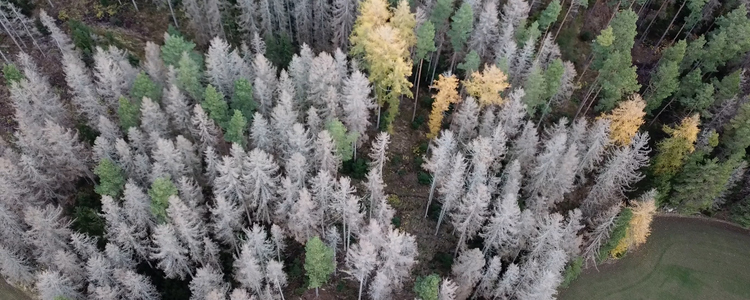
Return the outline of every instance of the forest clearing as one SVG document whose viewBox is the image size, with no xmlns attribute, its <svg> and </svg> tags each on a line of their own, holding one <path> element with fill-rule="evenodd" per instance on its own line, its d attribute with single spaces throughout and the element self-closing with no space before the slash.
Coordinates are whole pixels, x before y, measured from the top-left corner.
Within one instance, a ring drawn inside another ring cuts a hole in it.
<svg viewBox="0 0 750 300">
<path fill-rule="evenodd" d="M 710 220 L 698 218 L 684 218 L 672 216 L 658 216 L 654 219 L 652 233 L 648 242 L 635 252 L 613 263 L 600 265 L 597 270 L 592 268 L 587 270 L 566 289 L 562 289 L 559 299 L 570 300 L 590 297 L 594 299 L 728 299 L 750 299 L 750 288 L 747 284 L 750 279 L 750 271 L 747 267 L 750 263 L 750 259 L 745 255 L 750 244 L 750 234 L 747 230 Z"/>
</svg>

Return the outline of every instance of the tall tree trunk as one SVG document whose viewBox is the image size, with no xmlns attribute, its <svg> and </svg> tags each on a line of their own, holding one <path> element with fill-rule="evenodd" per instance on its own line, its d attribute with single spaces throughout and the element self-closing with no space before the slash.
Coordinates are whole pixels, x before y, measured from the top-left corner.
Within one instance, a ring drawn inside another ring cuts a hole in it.
<svg viewBox="0 0 750 300">
<path fill-rule="evenodd" d="M 679 36 L 682 32 L 682 31 L 685 27 L 686 23 L 684 23 L 678 31 L 678 32 L 675 36 L 673 40 L 671 41 L 669 45 L 671 46 L 672 45 L 678 40 Z"/>
<path fill-rule="evenodd" d="M 364 277 L 360 279 L 359 289 L 358 296 L 358 300 L 361 300 L 363 286 L 364 284 Z"/>
<path fill-rule="evenodd" d="M 135 1 L 136 0 L 131 0 L 134 6 L 136 11 L 138 12 L 139 10 Z"/>
<path fill-rule="evenodd" d="M 0 50 L 0 57 L 1 55 L 3 59 L 6 63 L 10 63 L 9 61 L 2 50 Z"/>
<path fill-rule="evenodd" d="M 429 210 L 431 204 L 435 189 L 437 180 L 433 176 L 428 199 L 427 205 L 425 211 L 425 218 L 427 218 Z"/>
<path fill-rule="evenodd" d="M 464 241 L 465 237 L 466 229 L 464 229 L 461 234 L 456 247 L 454 251 L 454 260 L 457 256 L 458 250 L 459 250 Z"/>
<path fill-rule="evenodd" d="M 665 0 L 664 0 L 654 17 L 646 28 L 643 32 L 641 37 L 638 41 L 638 44 L 641 44 L 646 37 L 647 37 L 649 30 L 658 17 L 661 11 L 665 8 L 669 1 Z"/>
<path fill-rule="evenodd" d="M 441 209 L 441 210 L 436 227 L 436 230 L 435 235 L 437 235 L 439 231 L 439 228 L 445 215 L 445 212 L 448 210 L 450 202 L 446 204 L 445 203 Z"/>
<path fill-rule="evenodd" d="M 649 128 L 658 118 L 664 111 L 664 110 L 672 104 L 676 97 L 674 96 L 672 96 L 672 97 L 668 103 L 657 113 L 652 120 L 648 125 Z"/>
<path fill-rule="evenodd" d="M 6 25 L 6 21 L 0 21 L 0 23 L 4 29 L 8 34 L 19 49 L 21 52 L 25 53 L 24 49 L 21 46 L 18 42 L 13 34 Z M 3 16 L 4 18 L 4 15 Z"/>
<path fill-rule="evenodd" d="M 421 59 L 420 62 L 417 73 L 415 88 L 414 106 L 412 118 L 412 122 L 414 122 L 417 108 L 417 105 L 419 97 L 419 88 L 421 76 L 423 61 L 425 59 Z"/>
<path fill-rule="evenodd" d="M 39 51 L 43 57 L 47 57 L 45 53 L 41 48 L 25 23 L 21 22 L 22 26 L 23 26 L 25 31 L 30 38 L 31 38 L 33 43 Z M 20 19 L 20 15 L 13 5 L 11 8 L 15 15 L 17 19 Z"/>
<path fill-rule="evenodd" d="M 595 101 L 596 98 L 599 94 L 603 88 L 604 87 L 600 87 L 597 91 L 596 93 L 592 98 L 583 114 L 585 116 L 588 111 Z"/>
<path fill-rule="evenodd" d="M 177 22 L 176 16 L 175 16 L 171 1 L 173 0 L 167 0 L 168 5 L 170 10 L 171 15 L 176 28 L 179 28 L 179 26 Z"/>
<path fill-rule="evenodd" d="M 682 4 L 678 10 L 675 14 L 671 21 L 665 30 L 663 34 L 659 40 L 655 45 L 655 48 L 658 48 L 664 38 L 669 31 L 676 19 L 679 15 L 681 11 L 684 7 L 687 2 L 687 0 L 684 0 Z"/>
<path fill-rule="evenodd" d="M 560 24 L 553 39 L 553 41 L 557 41 L 556 40 L 571 11 L 575 4 L 575 0 L 571 0 L 570 3 L 569 7 L 565 14 L 563 19 Z"/>
<path fill-rule="evenodd" d="M 278 279 L 275 280 L 275 281 L 278 289 L 281 296 L 281 300 L 285 300 L 283 293 L 283 291 L 279 283 Z"/>
</svg>

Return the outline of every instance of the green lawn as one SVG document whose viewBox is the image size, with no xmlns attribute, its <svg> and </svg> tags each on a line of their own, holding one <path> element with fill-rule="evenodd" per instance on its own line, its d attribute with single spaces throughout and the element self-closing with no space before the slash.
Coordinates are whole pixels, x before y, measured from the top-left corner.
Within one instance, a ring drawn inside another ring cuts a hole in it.
<svg viewBox="0 0 750 300">
<path fill-rule="evenodd" d="M 0 300 L 26 300 L 31 299 L 21 291 L 11 286 L 0 276 Z"/>
<path fill-rule="evenodd" d="M 568 289 L 560 291 L 559 299 L 630 299 L 750 299 L 750 234 L 746 231 L 721 223 L 695 219 L 668 217 L 657 217 L 654 221 L 651 235 L 647 243 L 635 252 L 621 259 L 617 263 L 599 266 L 598 271 L 592 268 L 586 270 Z"/>
</svg>

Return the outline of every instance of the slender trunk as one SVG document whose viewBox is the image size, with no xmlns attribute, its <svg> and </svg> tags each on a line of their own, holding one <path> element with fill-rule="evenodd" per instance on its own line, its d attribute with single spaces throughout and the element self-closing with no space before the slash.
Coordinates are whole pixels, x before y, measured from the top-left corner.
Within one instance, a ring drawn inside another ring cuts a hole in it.
<svg viewBox="0 0 750 300">
<path fill-rule="evenodd" d="M 0 57 L 1 55 L 3 59 L 6 63 L 10 63 L 9 61 L 2 50 L 0 50 Z"/>
<path fill-rule="evenodd" d="M 638 44 L 642 43 L 648 34 L 649 30 L 658 17 L 660 13 L 665 7 L 669 2 L 669 1 L 664 0 L 664 1 L 658 10 L 654 17 L 646 28 L 643 32 L 641 37 L 638 41 Z"/>
<path fill-rule="evenodd" d="M 418 69 L 417 75 L 415 88 L 414 107 L 412 119 L 412 123 L 415 119 L 418 101 L 419 97 L 418 98 L 419 92 L 419 88 L 421 77 L 422 68 L 423 62 L 424 59 L 421 59 L 420 62 Z"/>
<path fill-rule="evenodd" d="M 278 279 L 275 279 L 276 285 L 278 289 L 281 296 L 281 300 L 285 300 L 283 293 L 283 291 L 279 283 Z"/>
<path fill-rule="evenodd" d="M 25 52 L 16 39 L 13 34 L 8 28 L 5 21 L 0 21 L 0 23 L 4 29 L 8 34 L 19 49 L 20 51 L 25 53 Z"/>
<path fill-rule="evenodd" d="M 687 2 L 687 0 L 685 0 L 680 7 L 665 30 L 663 34 L 659 40 L 655 45 L 656 48 L 658 48 L 662 41 L 665 37 L 669 30 L 672 26 L 676 19 L 679 15 L 681 11 L 684 7 Z"/>
<path fill-rule="evenodd" d="M 427 204 L 425 211 L 425 218 L 427 218 L 429 210 L 432 200 L 437 181 L 435 177 L 433 176 L 432 182 L 431 184 L 430 191 Z"/>
<path fill-rule="evenodd" d="M 382 106 L 378 105 L 378 112 L 377 116 L 376 129 L 380 128 L 380 119 Z"/>
<path fill-rule="evenodd" d="M 358 300 L 361 300 L 363 286 L 364 284 L 364 278 L 363 276 L 360 280 L 358 296 Z"/>
<path fill-rule="evenodd" d="M 454 69 L 455 65 L 455 62 L 457 58 L 458 54 L 457 53 L 453 53 L 451 60 L 450 70 L 452 74 Z"/>
<path fill-rule="evenodd" d="M 591 102 L 589 102 L 589 104 L 583 114 L 585 116 L 589 109 L 593 104 L 594 103 L 596 98 L 603 88 L 604 87 L 600 87 L 596 94 L 593 96 Z"/>
<path fill-rule="evenodd" d="M 610 17 L 605 28 L 609 26 L 611 22 L 617 14 L 619 11 L 620 6 L 622 1 L 618 1 L 617 5 L 615 7 L 614 11 Z"/>
<path fill-rule="evenodd" d="M 31 38 L 33 43 L 40 52 L 41 53 L 43 57 L 47 57 L 45 53 L 41 48 L 25 23 L 21 22 L 19 22 L 23 25 L 24 29 L 29 37 Z M 17 19 L 20 19 L 20 16 L 18 12 L 15 8 L 16 7 L 11 6 L 11 8 L 15 15 Z"/>
<path fill-rule="evenodd" d="M 179 26 L 177 22 L 176 16 L 175 16 L 171 1 L 173 0 L 167 0 L 168 5 L 170 10 L 171 15 L 176 28 L 180 29 L 179 28 Z"/>
<path fill-rule="evenodd" d="M 649 6 L 651 0 L 647 0 L 639 9 L 637 13 L 637 15 L 639 19 L 640 20 L 636 22 L 638 27 L 639 26 L 643 24 L 640 21 L 641 14 L 645 7 Z M 642 24 L 637 24 L 640 23 Z"/>
<path fill-rule="evenodd" d="M 648 127 L 650 127 L 654 123 L 667 107 L 669 107 L 675 99 L 677 97 L 672 96 L 672 97 L 668 103 L 657 113 L 649 124 Z"/>
<path fill-rule="evenodd" d="M 316 298 L 320 297 L 319 296 L 319 292 L 318 289 L 320 288 L 316 287 L 315 290 L 316 294 Z"/>
<path fill-rule="evenodd" d="M 450 203 L 448 202 L 446 202 L 441 209 L 441 210 L 438 221 L 436 226 L 436 230 L 435 235 L 437 235 L 439 231 L 439 228 L 441 224 L 444 217 L 445 213 L 448 209 L 450 205 Z"/>
<path fill-rule="evenodd" d="M 458 250 L 459 250 L 464 241 L 466 230 L 464 229 L 461 234 L 459 240 L 457 244 L 457 246 L 454 251 L 454 260 L 457 256 Z"/>
<path fill-rule="evenodd" d="M 585 96 L 583 102 L 580 104 L 575 116 L 574 119 L 577 119 L 578 116 L 582 110 L 585 106 L 588 100 L 588 96 L 589 97 L 592 90 L 592 89 L 590 89 Z M 592 88 L 598 83 L 598 76 L 597 78 L 592 84 Z"/>
<path fill-rule="evenodd" d="M 682 31 L 685 27 L 686 23 L 684 23 L 678 31 L 678 32 L 675 36 L 673 40 L 670 42 L 670 46 L 672 45 L 678 40 L 679 36 L 682 32 Z"/>
<path fill-rule="evenodd" d="M 431 77 L 430 82 L 433 82 L 435 75 L 436 70 L 439 64 L 439 61 L 442 48 L 443 44 L 443 39 L 441 39 L 436 56 L 435 62 Z"/>
<path fill-rule="evenodd" d="M 51 7 L 55 7 L 54 6 L 51 0 L 48 0 L 48 4 L 49 3 Z"/>
<path fill-rule="evenodd" d="M 560 24 L 553 39 L 555 42 L 559 34 L 571 11 L 575 4 L 575 0 L 571 0 L 571 2 L 568 9 L 565 14 L 563 19 Z"/>
<path fill-rule="evenodd" d="M 135 1 L 136 0 L 131 0 L 134 6 L 136 11 L 138 12 L 139 10 Z"/>
<path fill-rule="evenodd" d="M 551 97 L 550 98 L 547 102 L 544 109 L 543 108 L 542 114 L 538 122 L 537 127 L 538 128 L 539 128 L 551 105 L 552 100 L 554 97 L 555 96 Z"/>
<path fill-rule="evenodd" d="M 592 53 L 589 58 L 587 63 L 583 69 L 582 73 L 581 74 L 578 78 L 576 82 L 576 86 L 581 81 L 585 74 L 588 69 L 593 62 L 595 55 Z"/>
</svg>

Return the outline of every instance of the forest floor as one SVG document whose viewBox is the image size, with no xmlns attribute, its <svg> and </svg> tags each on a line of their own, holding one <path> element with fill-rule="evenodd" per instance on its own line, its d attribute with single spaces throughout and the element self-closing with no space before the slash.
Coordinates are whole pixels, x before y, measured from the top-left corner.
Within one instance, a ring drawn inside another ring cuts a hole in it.
<svg viewBox="0 0 750 300">
<path fill-rule="evenodd" d="M 566 289 L 560 291 L 559 299 L 696 299 L 750 299 L 750 267 L 750 258 L 746 255 L 750 242 L 750 232 L 735 225 L 706 218 L 698 218 L 662 215 L 655 218 L 652 224 L 652 234 L 641 248 L 614 262 L 588 269 Z"/>
</svg>

